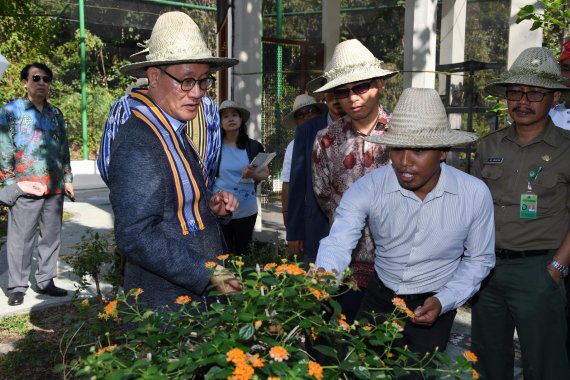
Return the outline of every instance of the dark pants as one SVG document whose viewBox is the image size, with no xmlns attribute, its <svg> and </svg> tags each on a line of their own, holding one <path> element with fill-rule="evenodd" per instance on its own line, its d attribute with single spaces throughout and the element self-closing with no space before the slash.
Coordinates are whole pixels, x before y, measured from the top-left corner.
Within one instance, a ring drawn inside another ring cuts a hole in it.
<svg viewBox="0 0 570 380">
<path fill-rule="evenodd" d="M 433 353 L 437 347 L 439 351 L 444 351 L 449 340 L 451 330 L 456 313 L 455 309 L 439 316 L 432 326 L 423 326 L 415 324 L 410 321 L 406 323 L 403 333 L 404 336 L 402 340 L 396 343 L 401 346 L 407 345 L 411 352 L 418 353 L 420 357 L 427 353 Z M 423 305 L 425 299 L 434 294 L 412 295 L 395 295 L 393 291 L 383 285 L 377 276 L 373 276 L 368 286 L 363 299 L 362 304 L 356 319 L 366 318 L 370 320 L 370 314 L 372 311 L 384 315 L 388 315 L 394 311 L 394 306 L 391 300 L 395 297 L 399 297 L 403 299 L 411 310 Z"/>
<path fill-rule="evenodd" d="M 472 311 L 472 350 L 480 357 L 475 367 L 483 379 L 495 379 L 500 380 L 513 378 L 514 357 L 513 338 L 515 327 L 519 338 L 522 354 L 524 380 L 570 380 L 570 373 L 566 348 L 566 317 L 564 311 L 566 297 L 563 283 L 557 285 L 548 273 L 546 267 L 552 257 L 552 253 L 548 255 L 510 259 L 497 259 L 495 268 L 484 282 L 480 291 L 474 300 Z"/>
<path fill-rule="evenodd" d="M 229 252 L 233 254 L 242 255 L 246 254 L 252 241 L 252 236 L 257 216 L 257 213 L 247 217 L 236 219 L 232 219 L 229 223 L 221 225 L 223 233 Z"/>
</svg>

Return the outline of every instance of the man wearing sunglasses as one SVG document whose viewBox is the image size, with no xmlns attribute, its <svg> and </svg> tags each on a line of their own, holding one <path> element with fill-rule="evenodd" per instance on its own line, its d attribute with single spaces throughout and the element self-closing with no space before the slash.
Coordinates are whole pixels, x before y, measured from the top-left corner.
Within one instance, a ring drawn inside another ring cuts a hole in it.
<svg viewBox="0 0 570 380">
<path fill-rule="evenodd" d="M 318 132 L 314 144 L 312 165 L 313 187 L 319 205 L 326 215 L 331 225 L 334 221 L 335 212 L 345 191 L 357 180 L 371 171 L 388 163 L 388 156 L 384 146 L 367 142 L 365 137 L 382 135 L 391 115 L 378 103 L 384 88 L 384 81 L 398 72 L 383 69 L 382 62 L 356 39 L 341 42 L 336 46 L 332 57 L 323 76 L 327 82 L 314 92 L 331 92 L 347 115 Z M 367 287 L 369 277 L 373 274 L 374 246 L 368 225 L 353 252 L 351 265 L 357 285 L 363 289 Z M 363 291 L 351 292 L 350 291 L 340 300 L 348 320 L 355 316 L 362 298 Z"/>
<path fill-rule="evenodd" d="M 508 111 L 513 123 L 486 136 L 479 145 L 472 173 L 487 184 L 493 197 L 496 232 L 496 266 L 484 283 L 472 307 L 472 349 L 480 357 L 475 367 L 483 379 L 501 379 L 512 378 L 514 361 L 513 336 L 516 329 L 521 347 L 524 379 L 570 379 L 570 370 L 566 350 L 565 292 L 563 279 L 567 276 L 570 257 L 570 132 L 556 127 L 549 116 L 549 110 L 562 99 L 570 98 L 570 91 L 551 52 L 544 48 L 525 49 L 498 82 L 488 85 L 485 89 L 489 94 L 506 98 Z"/>
<path fill-rule="evenodd" d="M 240 288 L 240 284 L 232 275 L 222 274 L 220 264 L 214 273 L 204 265 L 209 261 L 218 261 L 217 256 L 223 253 L 222 237 L 217 218 L 229 216 L 238 206 L 234 196 L 224 190 L 214 195 L 208 187 L 208 168 L 204 163 L 204 151 L 185 133 L 188 122 L 203 115 L 202 102 L 207 90 L 215 83 L 211 73 L 238 64 L 236 59 L 214 57 L 208 48 L 197 25 L 187 14 L 180 12 L 166 12 L 159 17 L 148 41 L 145 60 L 121 67 L 121 73 L 148 78 L 148 90 L 131 92 L 130 116 L 118 130 L 113 142 L 108 170 L 108 185 L 110 189 L 110 198 L 115 218 L 115 233 L 117 245 L 126 258 L 123 287 L 127 291 L 140 288 L 144 291 L 138 298 L 147 307 L 158 308 L 168 305 L 176 308 L 176 297 L 189 296 L 195 300 L 205 300 L 207 286 L 211 284 L 219 290 L 229 292 Z M 209 133 L 204 133 L 205 144 L 211 144 Z"/>
<path fill-rule="evenodd" d="M 27 290 L 31 269 L 32 257 L 38 225 L 39 226 L 38 249 L 38 267 L 34 276 L 37 284 L 36 292 L 57 297 L 67 295 L 67 291 L 56 286 L 53 280 L 57 275 L 57 261 L 60 249 L 64 194 L 74 195 L 69 148 L 63 115 L 59 109 L 47 101 L 53 74 L 50 68 L 42 63 L 31 63 L 23 68 L 20 76 L 26 92 L 25 97 L 12 101 L 0 109 L 0 178 L 4 186 L 23 181 L 40 182 L 48 186 L 44 196 L 28 196 L 20 197 L 11 208 L 8 217 L 7 251 L 8 273 L 8 305 L 15 306 L 22 304 Z"/>
</svg>

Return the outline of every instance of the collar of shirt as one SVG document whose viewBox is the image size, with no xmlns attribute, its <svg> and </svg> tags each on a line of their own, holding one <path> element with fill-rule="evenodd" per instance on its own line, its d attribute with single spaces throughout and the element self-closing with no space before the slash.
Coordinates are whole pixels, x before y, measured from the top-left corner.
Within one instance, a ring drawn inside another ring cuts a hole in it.
<svg viewBox="0 0 570 380">
<path fill-rule="evenodd" d="M 458 194 L 458 186 L 457 179 L 452 175 L 450 175 L 448 166 L 444 163 L 440 164 L 441 171 L 440 176 L 436 185 L 425 198 L 423 202 L 427 202 L 433 199 L 443 196 L 443 193 Z M 413 191 L 405 189 L 400 185 L 396 176 L 395 172 L 392 167 L 387 167 L 385 168 L 391 172 L 388 176 L 388 180 L 385 187 L 385 193 L 400 192 L 403 196 L 414 199 L 419 200 Z"/>
<path fill-rule="evenodd" d="M 186 123 L 183 122 L 173 117 L 165 112 L 164 113 L 168 120 L 175 130 L 176 133 L 182 142 L 184 144 L 185 144 L 184 133 L 184 128 L 186 127 Z"/>
<path fill-rule="evenodd" d="M 560 112 L 566 111 L 567 109 L 564 102 L 558 104 L 553 107 L 554 110 Z"/>
<path fill-rule="evenodd" d="M 37 111 L 37 109 L 33 103 L 25 96 L 21 98 L 23 99 L 22 100 L 24 105 L 24 109 L 27 110 L 31 108 L 35 108 Z M 46 101 L 45 104 L 44 108 L 42 112 L 44 112 L 48 109 L 51 109 L 51 105 L 50 103 Z M 39 109 L 38 112 L 40 112 Z"/>
<path fill-rule="evenodd" d="M 558 147 L 562 142 L 560 138 L 560 132 L 550 119 L 548 124 L 535 140 L 534 140 L 528 145 L 543 141 L 548 144 L 554 147 Z M 511 127 L 505 127 L 505 134 L 504 138 L 508 139 L 518 144 L 516 137 L 516 125 L 514 122 Z"/>
</svg>

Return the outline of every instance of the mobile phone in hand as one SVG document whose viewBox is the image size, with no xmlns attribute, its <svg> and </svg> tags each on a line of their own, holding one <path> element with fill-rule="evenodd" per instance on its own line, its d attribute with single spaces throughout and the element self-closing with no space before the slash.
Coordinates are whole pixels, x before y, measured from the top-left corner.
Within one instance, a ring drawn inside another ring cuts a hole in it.
<svg viewBox="0 0 570 380">
<path fill-rule="evenodd" d="M 66 197 L 72 202 L 75 202 L 75 197 L 72 195 L 66 190 L 65 193 L 64 191 Z"/>
</svg>

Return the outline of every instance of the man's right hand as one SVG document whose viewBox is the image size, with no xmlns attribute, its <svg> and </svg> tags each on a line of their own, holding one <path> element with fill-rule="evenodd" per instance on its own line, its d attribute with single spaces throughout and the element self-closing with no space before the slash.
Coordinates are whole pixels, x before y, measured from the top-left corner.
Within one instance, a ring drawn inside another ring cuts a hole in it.
<svg viewBox="0 0 570 380">
<path fill-rule="evenodd" d="M 223 293 L 233 293 L 241 290 L 241 284 L 240 280 L 231 273 L 225 268 L 219 265 L 217 265 L 210 280 L 217 290 Z"/>
<path fill-rule="evenodd" d="M 21 181 L 23 182 L 18 182 L 17 185 L 24 193 L 31 195 L 37 196 L 39 197 L 44 195 L 47 191 L 47 187 L 45 184 L 37 182 L 27 181 Z"/>
<path fill-rule="evenodd" d="M 288 241 L 288 248 L 291 254 L 302 254 L 304 249 L 304 241 L 302 240 L 296 240 L 292 241 Z"/>
</svg>

